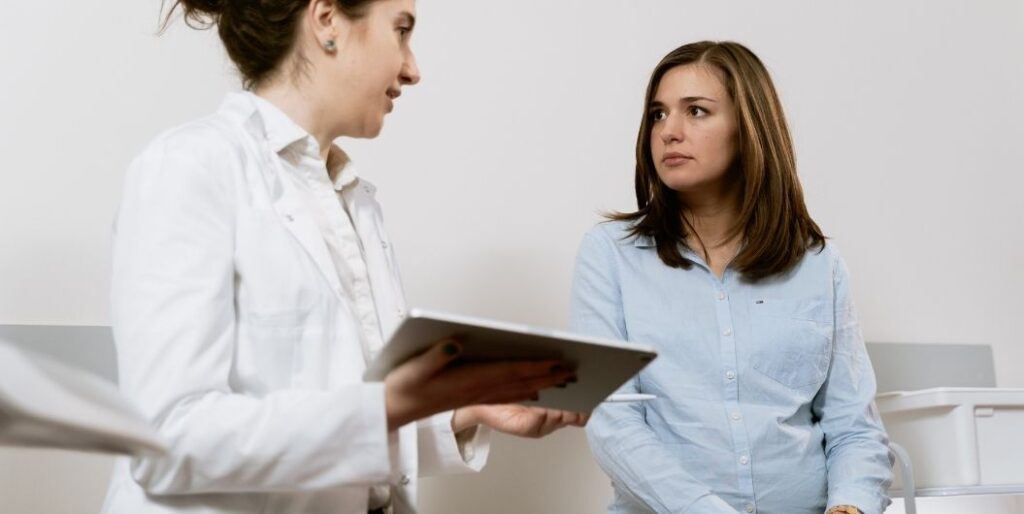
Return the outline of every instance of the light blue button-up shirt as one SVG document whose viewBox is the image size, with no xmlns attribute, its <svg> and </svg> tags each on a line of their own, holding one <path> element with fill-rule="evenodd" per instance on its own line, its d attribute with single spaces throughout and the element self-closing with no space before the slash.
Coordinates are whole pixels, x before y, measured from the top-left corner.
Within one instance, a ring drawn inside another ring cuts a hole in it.
<svg viewBox="0 0 1024 514">
<path fill-rule="evenodd" d="M 577 259 L 571 302 L 571 329 L 579 333 L 653 345 L 660 356 L 618 392 L 654 394 L 658 399 L 634 403 L 605 403 L 595 411 L 586 430 L 597 461 L 612 479 L 616 495 L 609 513 L 717 513 L 820 514 L 835 505 L 854 505 L 866 514 L 880 514 L 890 502 L 885 494 L 892 478 L 892 459 L 885 434 L 873 402 L 875 380 L 852 305 L 845 264 L 831 243 L 822 251 L 810 250 L 793 270 L 752 284 L 730 267 L 720 280 L 695 252 L 683 254 L 695 265 L 688 270 L 671 268 L 660 262 L 652 239 L 628 236 L 626 222 L 603 222 L 584 237 Z"/>
</svg>

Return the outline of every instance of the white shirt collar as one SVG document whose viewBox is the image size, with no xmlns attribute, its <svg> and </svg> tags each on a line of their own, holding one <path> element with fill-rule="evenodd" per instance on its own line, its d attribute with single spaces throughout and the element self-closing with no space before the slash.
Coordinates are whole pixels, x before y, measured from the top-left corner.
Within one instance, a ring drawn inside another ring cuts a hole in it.
<svg viewBox="0 0 1024 514">
<path fill-rule="evenodd" d="M 271 150 L 278 154 L 291 147 L 305 155 L 318 159 L 320 158 L 320 147 L 316 140 L 304 129 L 292 120 L 287 114 L 267 100 L 251 92 L 244 91 L 230 94 L 226 102 L 230 107 L 244 102 L 249 105 L 251 114 L 255 115 L 257 124 L 262 130 L 262 135 L 266 140 Z M 328 161 L 329 177 L 335 189 L 339 191 L 360 181 L 358 172 L 347 153 L 338 146 L 332 143 L 328 151 Z M 369 190 L 374 191 L 372 185 Z"/>
</svg>

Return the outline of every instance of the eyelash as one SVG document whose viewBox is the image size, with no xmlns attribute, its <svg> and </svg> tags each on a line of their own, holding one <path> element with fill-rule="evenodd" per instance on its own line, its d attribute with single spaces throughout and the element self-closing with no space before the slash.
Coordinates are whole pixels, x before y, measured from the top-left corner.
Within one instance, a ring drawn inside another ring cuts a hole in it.
<svg viewBox="0 0 1024 514">
<path fill-rule="evenodd" d="M 708 110 L 699 106 L 689 106 L 687 109 L 688 114 L 694 117 L 704 117 L 710 114 Z M 650 113 L 651 122 L 663 121 L 665 119 L 658 117 L 662 115 L 666 115 L 665 111 L 661 110 L 655 110 Z"/>
<path fill-rule="evenodd" d="M 411 29 L 407 27 L 400 27 L 396 30 L 399 32 L 401 38 L 404 39 L 408 36 L 411 31 Z"/>
</svg>

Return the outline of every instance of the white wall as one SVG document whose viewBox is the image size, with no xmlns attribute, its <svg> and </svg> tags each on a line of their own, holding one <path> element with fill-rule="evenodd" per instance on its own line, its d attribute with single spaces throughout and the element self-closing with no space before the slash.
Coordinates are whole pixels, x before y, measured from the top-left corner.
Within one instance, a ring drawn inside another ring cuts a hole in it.
<svg viewBox="0 0 1024 514">
<path fill-rule="evenodd" d="M 444 0 L 419 2 L 420 22 L 414 41 L 424 75 L 422 84 L 406 91 L 379 140 L 345 142 L 366 174 L 378 184 L 412 304 L 557 327 L 565 325 L 572 260 L 581 234 L 597 219 L 596 210 L 632 208 L 632 152 L 647 74 L 662 55 L 681 43 L 704 38 L 740 40 L 755 50 L 774 73 L 795 135 L 801 172 L 812 214 L 842 248 L 852 272 L 865 335 L 871 341 L 983 343 L 994 347 L 999 385 L 1024 388 L 1024 351 L 1015 321 L 1024 308 L 1024 212 L 1020 200 L 1024 154 L 1024 3 L 939 0 L 835 2 L 794 1 L 688 2 L 673 0 L 532 0 L 492 2 Z M 127 162 L 157 131 L 214 110 L 224 92 L 236 85 L 213 34 L 187 31 L 180 22 L 164 37 L 154 37 L 159 2 L 59 2 L 8 5 L 0 21 L 0 270 L 0 323 L 106 324 L 109 229 Z M 567 431 L 539 442 L 498 439 L 491 465 L 480 475 L 427 480 L 421 504 L 425 513 L 588 513 L 600 511 L 611 494 L 579 431 Z M 1015 498 L 930 500 L 920 512 L 1024 512 Z M 92 484 L 61 491 L 76 499 L 98 494 Z M 3 477 L 0 497 L 28 494 Z M 89 464 L 102 474 L 103 460 Z"/>
</svg>

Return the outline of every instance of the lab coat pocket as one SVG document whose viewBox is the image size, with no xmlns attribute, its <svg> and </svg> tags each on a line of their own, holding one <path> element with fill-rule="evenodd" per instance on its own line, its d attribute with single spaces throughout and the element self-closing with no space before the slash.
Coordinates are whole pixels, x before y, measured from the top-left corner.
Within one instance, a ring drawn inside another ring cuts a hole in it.
<svg viewBox="0 0 1024 514">
<path fill-rule="evenodd" d="M 829 318 L 829 304 L 823 300 L 814 298 L 787 299 L 753 298 L 750 303 L 752 328 L 755 347 L 750 354 L 750 367 L 777 382 L 792 389 L 818 389 L 827 375 L 832 351 L 832 324 Z"/>
<path fill-rule="evenodd" d="M 309 308 L 274 312 L 241 312 L 238 327 L 238 350 L 236 358 L 236 373 L 246 387 L 258 391 L 267 392 L 280 388 L 292 386 L 294 371 L 310 313 Z"/>
</svg>

